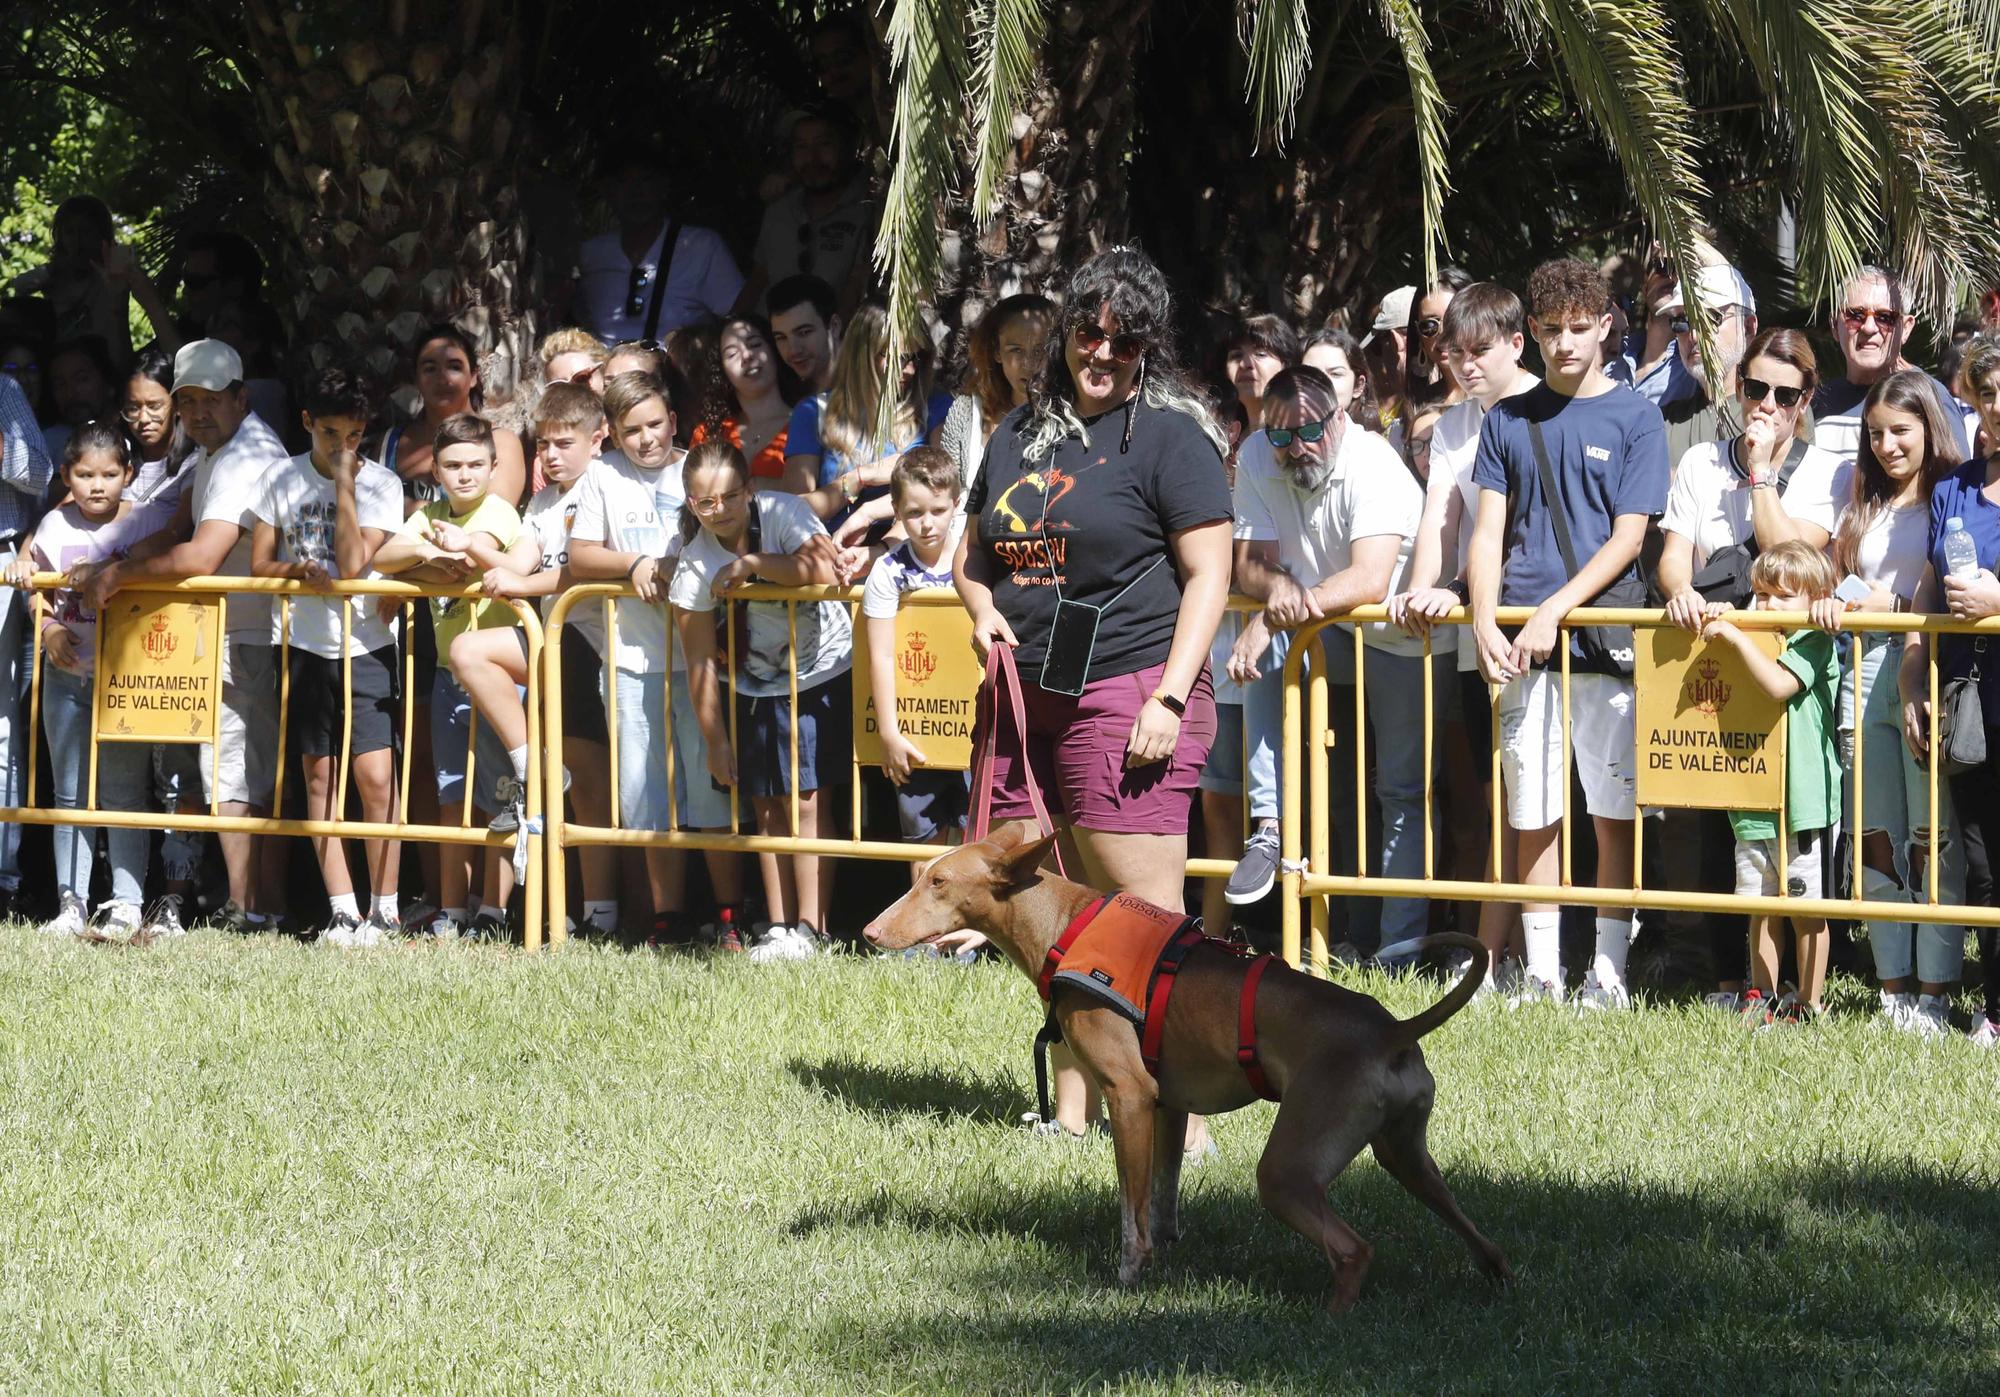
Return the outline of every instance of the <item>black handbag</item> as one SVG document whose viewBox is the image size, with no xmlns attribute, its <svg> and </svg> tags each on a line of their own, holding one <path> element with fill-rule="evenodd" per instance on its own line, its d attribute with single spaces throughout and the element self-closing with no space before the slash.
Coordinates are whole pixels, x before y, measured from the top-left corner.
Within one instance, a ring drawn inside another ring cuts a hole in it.
<svg viewBox="0 0 2000 1397">
<path fill-rule="evenodd" d="M 1618 678 L 1631 677 L 1637 648 L 1632 627 L 1624 625 L 1590 625 L 1571 628 L 1569 634 L 1575 638 L 1580 658 L 1573 668 Z M 1530 419 L 1528 426 L 1545 499 L 1548 506 L 1561 556 L 1572 577 L 1581 571 L 1561 504 L 1539 423 Z M 1635 575 L 1615 581 L 1587 605 L 1610 608 L 1641 608 L 1648 605 L 1648 588 L 1643 579 Z"/>
<path fill-rule="evenodd" d="M 1985 765 L 1989 754 L 1980 673 L 1987 641 L 1981 637 L 1974 641 L 1972 669 L 1968 674 L 1949 680 L 1941 691 L 1938 718 L 1941 770 L 1947 775 L 1962 774 Z"/>
</svg>

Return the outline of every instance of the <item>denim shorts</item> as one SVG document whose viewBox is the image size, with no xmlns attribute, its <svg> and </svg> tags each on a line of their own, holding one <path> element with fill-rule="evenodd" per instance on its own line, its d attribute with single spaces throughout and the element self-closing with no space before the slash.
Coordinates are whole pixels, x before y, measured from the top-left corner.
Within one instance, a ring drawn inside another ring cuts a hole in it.
<svg viewBox="0 0 2000 1397">
<path fill-rule="evenodd" d="M 1240 797 L 1244 788 L 1244 704 L 1217 701 L 1216 706 L 1216 732 L 1207 760 L 1200 773 L 1198 784 L 1202 791 Z"/>
<path fill-rule="evenodd" d="M 685 673 L 673 675 L 671 728 L 662 724 L 667 681 L 666 672 L 637 673 L 614 668 L 619 775 L 619 819 L 622 828 L 659 832 L 671 828 L 666 779 L 666 734 L 671 730 L 674 766 L 672 819 L 683 829 L 726 829 L 732 826 L 729 793 L 715 788 L 707 768 L 706 747 Z"/>
<path fill-rule="evenodd" d="M 942 832 L 949 830 L 963 831 L 968 817 L 970 800 L 969 774 L 963 771 L 918 769 L 912 769 L 910 780 L 894 789 L 901 835 L 910 842 L 931 842 Z"/>
<path fill-rule="evenodd" d="M 470 700 L 447 667 L 439 666 L 433 681 L 430 721 L 439 804 L 446 805 L 462 802 L 466 797 L 466 770 L 468 746 L 476 715 Z M 477 745 L 474 756 L 474 807 L 490 812 L 499 810 L 498 785 L 502 778 L 513 776 L 508 754 L 490 723 L 477 721 Z"/>
<path fill-rule="evenodd" d="M 851 678 L 846 672 L 798 694 L 797 747 L 800 792 L 845 785 L 850 775 L 852 745 Z M 737 775 L 742 792 L 754 799 L 789 795 L 791 787 L 792 733 L 794 724 L 790 696 L 756 697 L 738 694 Z"/>
</svg>

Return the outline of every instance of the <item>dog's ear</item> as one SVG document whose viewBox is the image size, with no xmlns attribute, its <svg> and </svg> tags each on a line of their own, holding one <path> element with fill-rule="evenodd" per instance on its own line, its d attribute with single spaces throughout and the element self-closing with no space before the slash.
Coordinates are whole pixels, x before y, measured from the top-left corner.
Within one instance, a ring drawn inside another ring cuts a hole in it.
<svg viewBox="0 0 2000 1397">
<path fill-rule="evenodd" d="M 991 877 L 995 886 L 1001 888 L 1017 888 L 1033 880 L 1058 838 L 1052 834 L 1016 844 L 1005 849 L 991 864 Z"/>
<path fill-rule="evenodd" d="M 1039 827 L 1034 820 L 1016 819 L 999 824 L 991 829 L 986 841 L 1003 850 L 1011 850 L 1039 836 Z"/>
</svg>

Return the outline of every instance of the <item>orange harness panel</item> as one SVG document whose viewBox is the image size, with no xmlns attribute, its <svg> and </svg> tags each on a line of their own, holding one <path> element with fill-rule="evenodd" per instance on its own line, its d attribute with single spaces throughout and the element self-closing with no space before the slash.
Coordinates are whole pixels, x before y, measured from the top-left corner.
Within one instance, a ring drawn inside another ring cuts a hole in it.
<svg viewBox="0 0 2000 1397">
<path fill-rule="evenodd" d="M 1090 994 L 1129 1018 L 1139 1030 L 1145 1068 L 1157 1078 L 1166 1013 L 1177 975 L 1188 952 L 1205 940 L 1239 953 L 1242 949 L 1204 935 L 1199 918 L 1185 916 L 1123 893 L 1095 898 L 1069 925 L 1048 952 L 1036 982 L 1040 996 L 1048 1002 L 1055 986 L 1068 985 Z M 1240 997 L 1238 1060 L 1255 1091 L 1268 1099 L 1277 1099 L 1267 1082 L 1257 1055 L 1254 1008 L 1257 988 L 1272 958 L 1260 955 L 1252 963 Z M 1061 1041 L 1052 1013 L 1039 1042 Z"/>
</svg>

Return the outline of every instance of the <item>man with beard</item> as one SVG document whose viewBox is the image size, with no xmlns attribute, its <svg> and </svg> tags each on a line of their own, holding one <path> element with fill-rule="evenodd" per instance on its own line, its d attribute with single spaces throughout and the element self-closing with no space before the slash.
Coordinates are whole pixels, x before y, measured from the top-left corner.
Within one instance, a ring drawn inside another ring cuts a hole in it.
<svg viewBox="0 0 2000 1397">
<path fill-rule="evenodd" d="M 792 186 L 767 206 L 753 256 L 752 270 L 737 303 L 742 310 L 761 305 L 771 283 L 800 275 L 815 276 L 836 290 L 838 316 L 850 316 L 868 290 L 872 262 L 869 255 L 879 211 L 857 166 L 857 133 L 845 109 L 830 103 L 809 109 L 794 121 L 790 145 Z"/>
<path fill-rule="evenodd" d="M 1731 387 L 1747 344 L 1756 336 L 1758 325 L 1755 297 L 1746 280 L 1729 263 L 1704 264 L 1692 279 L 1676 285 L 1665 297 L 1661 313 L 1671 321 L 1679 357 L 1695 382 L 1697 391 L 1660 405 L 1666 424 L 1668 462 L 1676 464 L 1691 447 L 1740 435 L 1743 429 Z M 1723 391 L 1715 391 L 1697 342 L 1694 316 L 1705 315 L 1710 321 Z"/>
<path fill-rule="evenodd" d="M 1332 381 L 1316 368 L 1294 367 L 1274 375 L 1264 389 L 1265 428 L 1246 439 L 1238 452 L 1234 587 L 1266 604 L 1247 629 L 1237 653 L 1270 643 L 1272 667 L 1282 665 L 1292 631 L 1324 615 L 1377 603 L 1400 589 L 1423 504 L 1423 488 L 1383 437 L 1356 427 L 1339 407 Z M 1424 877 L 1424 641 L 1384 622 L 1364 627 L 1366 707 L 1377 777 L 1373 790 L 1381 811 L 1381 876 L 1409 879 Z M 1355 655 L 1350 625 L 1325 631 L 1323 653 L 1332 685 L 1329 716 L 1335 730 L 1333 791 L 1352 821 Z M 1355 958 L 1425 932 L 1429 905 L 1422 899 L 1392 898 L 1381 907 L 1380 943 L 1350 915 L 1347 933 Z M 1279 762 L 1268 744 L 1276 733 L 1253 729 L 1250 780 L 1274 779 Z M 1336 872 L 1359 871 L 1339 861 L 1356 841 L 1336 836 Z"/>
</svg>

